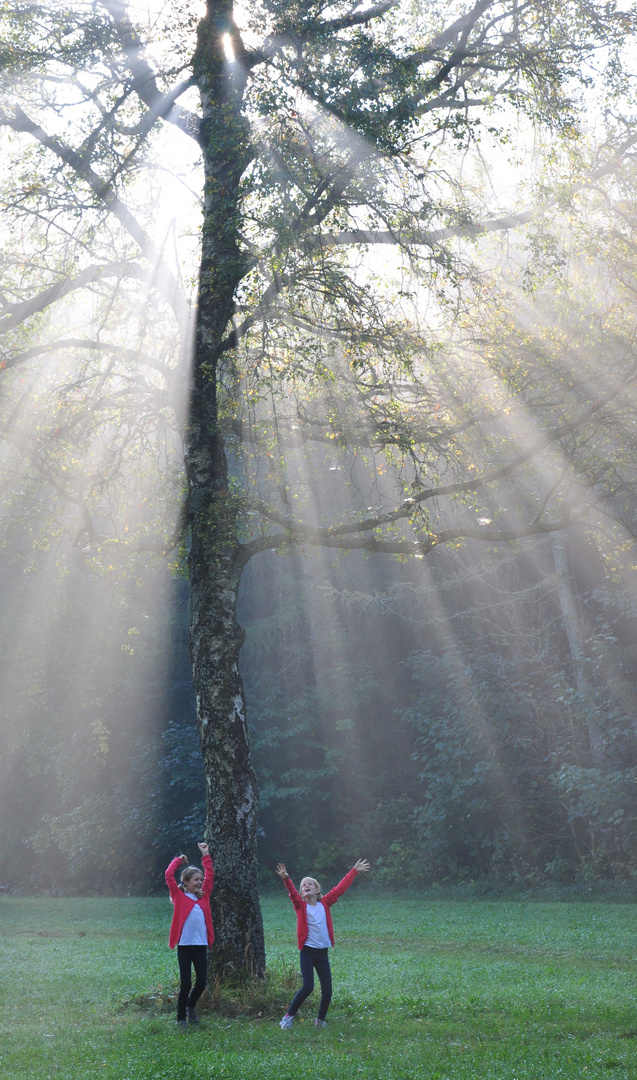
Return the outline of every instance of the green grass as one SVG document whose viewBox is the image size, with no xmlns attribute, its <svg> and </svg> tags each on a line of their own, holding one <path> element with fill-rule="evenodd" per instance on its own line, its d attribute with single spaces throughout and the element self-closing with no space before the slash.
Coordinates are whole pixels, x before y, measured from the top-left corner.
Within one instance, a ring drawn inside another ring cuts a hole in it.
<svg viewBox="0 0 637 1080">
<path fill-rule="evenodd" d="M 256 1078 L 265 1080 L 535 1080 L 540 1078 L 626 1080 L 637 1078 L 636 960 L 637 904 L 450 901 L 381 895 L 358 885 L 333 911 L 338 945 L 331 954 L 335 991 L 326 1031 L 313 1028 L 317 996 L 309 1000 L 290 1034 L 277 1026 L 294 982 L 296 953 L 293 911 L 283 891 L 264 899 L 269 964 L 275 974 L 262 1002 L 254 1002 L 252 1016 L 205 1015 L 199 1028 L 183 1033 L 175 1029 L 172 996 L 176 981 L 176 958 L 166 945 L 170 912 L 166 899 L 86 899 L 0 898 L 0 1078 L 9 1080 L 24 1071 L 35 1080 L 191 1080 Z"/>
</svg>

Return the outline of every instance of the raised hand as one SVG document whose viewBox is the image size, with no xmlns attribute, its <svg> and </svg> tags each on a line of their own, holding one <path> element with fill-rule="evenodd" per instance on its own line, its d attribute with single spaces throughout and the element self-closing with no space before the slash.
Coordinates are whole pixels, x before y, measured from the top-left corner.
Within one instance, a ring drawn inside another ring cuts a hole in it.
<svg viewBox="0 0 637 1080">
<path fill-rule="evenodd" d="M 202 855 L 203 856 L 209 854 L 209 848 L 207 843 L 203 842 L 198 842 L 198 847 Z"/>
<path fill-rule="evenodd" d="M 354 869 L 359 872 L 368 872 L 370 868 L 370 865 L 368 861 L 363 859 L 364 860 L 358 860 L 355 865 Z"/>
<path fill-rule="evenodd" d="M 278 863 L 276 869 L 276 873 L 280 876 L 282 880 L 284 880 L 289 877 L 284 863 Z"/>
</svg>

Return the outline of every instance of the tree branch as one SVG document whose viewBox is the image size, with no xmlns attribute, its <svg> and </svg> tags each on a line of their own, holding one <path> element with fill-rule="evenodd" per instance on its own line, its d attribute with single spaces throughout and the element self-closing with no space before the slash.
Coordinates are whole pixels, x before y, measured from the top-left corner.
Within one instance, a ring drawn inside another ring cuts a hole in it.
<svg viewBox="0 0 637 1080">
<path fill-rule="evenodd" d="M 82 349 L 106 353 L 142 364 L 155 370 L 169 380 L 173 371 L 160 361 L 146 353 L 89 338 L 65 338 L 32 347 L 4 359 L 4 368 L 10 369 L 35 357 L 63 349 Z"/>
<path fill-rule="evenodd" d="M 475 222 L 468 222 L 435 230 L 357 230 L 319 235 L 315 238 L 324 246 L 334 246 L 362 244 L 377 245 L 386 244 L 406 247 L 413 246 L 434 246 L 441 241 L 454 237 L 476 238 L 487 233 L 512 229 L 528 223 L 534 216 L 532 211 L 526 210 L 501 217 Z M 600 179 L 611 174 L 618 168 L 626 154 L 637 142 L 637 134 L 631 136 L 623 142 L 608 162 L 592 171 L 590 175 L 572 189 L 573 193 L 587 189 Z M 556 205 L 557 200 L 553 198 L 544 203 L 546 208 Z"/>
<path fill-rule="evenodd" d="M 195 83 L 189 78 L 167 93 L 162 93 L 158 88 L 155 73 L 143 54 L 143 46 L 127 14 L 126 4 L 120 0 L 98 0 L 112 17 L 133 79 L 132 88 L 142 102 L 148 106 L 153 124 L 156 119 L 161 118 L 176 126 L 187 135 L 199 143 L 201 120 L 196 114 L 175 104 L 177 98 Z"/>
<path fill-rule="evenodd" d="M 109 264 L 95 265 L 86 268 L 74 277 L 66 276 L 26 301 L 4 305 L 0 314 L 0 333 L 5 333 L 26 321 L 30 317 L 41 312 L 68 294 L 100 280 L 115 277 L 119 279 L 130 277 L 143 282 L 151 288 L 155 288 L 170 304 L 170 294 L 161 288 L 161 281 L 153 274 L 134 262 L 122 261 Z M 11 360 L 5 356 L 5 367 L 12 367 L 28 357 L 23 353 Z"/>
<path fill-rule="evenodd" d="M 535 442 L 505 465 L 485 472 L 481 477 L 416 491 L 395 510 L 356 522 L 332 526 L 323 529 L 310 527 L 297 520 L 274 509 L 261 501 L 253 502 L 254 508 L 267 519 L 279 525 L 292 535 L 325 546 L 339 547 L 339 541 L 343 541 L 343 546 L 351 546 L 350 541 L 354 534 L 373 531 L 409 518 L 417 507 L 427 501 L 445 496 L 472 493 L 500 480 L 510 477 L 515 471 L 567 435 L 576 430 L 598 413 L 603 407 L 622 393 L 630 380 L 630 374 L 621 381 L 617 388 L 596 401 L 571 422 L 561 424 Z M 482 529 L 475 534 L 487 539 L 512 539 L 500 530 L 489 535 Z M 536 520 L 529 528 L 541 531 L 544 525 Z M 368 550 L 391 550 L 374 546 Z M 365 547 L 365 541 L 352 546 Z M 453 539 L 456 534 L 452 532 L 446 539 Z M 436 543 L 447 541 L 436 539 Z"/>
<path fill-rule="evenodd" d="M 454 237 L 474 238 L 487 233 L 511 229 L 527 223 L 533 216 L 532 211 L 522 211 L 517 213 L 480 222 L 469 222 L 436 230 L 400 230 L 395 232 L 388 230 L 355 230 L 339 233 L 318 236 L 322 246 L 336 246 L 360 244 L 378 245 L 383 244 L 403 246 L 427 246 L 432 247 L 446 239 Z"/>
<path fill-rule="evenodd" d="M 157 287 L 172 308 L 180 325 L 185 325 L 188 315 L 188 308 L 176 278 L 164 260 L 162 253 L 128 208 L 118 197 L 113 188 L 110 180 L 103 180 L 93 169 L 89 161 L 55 137 L 51 136 L 25 114 L 19 105 L 15 105 L 13 117 L 0 108 L 0 126 L 10 127 L 14 131 L 27 133 L 72 169 L 78 177 L 85 181 L 102 204 L 120 223 L 138 245 L 142 254 L 154 268 Z"/>
<path fill-rule="evenodd" d="M 283 532 L 256 538 L 243 545 L 241 561 L 244 566 L 256 554 L 264 550 L 285 549 L 305 542 L 316 546 L 346 550 L 363 550 L 375 553 L 422 557 L 437 547 L 455 540 L 474 539 L 492 543 L 513 541 L 529 536 L 546 534 L 563 530 L 580 522 L 582 514 L 574 514 L 548 522 L 536 522 L 514 529 L 505 530 L 469 527 L 461 529 L 450 529 L 415 540 L 387 540 L 370 537 L 335 537 L 314 529 L 298 530 L 287 529 Z"/>
<path fill-rule="evenodd" d="M 384 0 L 386 1 L 361 10 L 358 6 L 349 14 L 338 18 L 327 20 L 317 20 L 316 25 L 322 31 L 326 30 L 331 32 L 349 28 L 353 26 L 362 25 L 382 16 L 399 4 L 401 0 Z"/>
<path fill-rule="evenodd" d="M 461 17 L 433 38 L 431 42 L 426 47 L 411 54 L 406 58 L 412 63 L 418 65 L 425 63 L 435 58 L 438 50 L 458 38 L 460 34 L 472 28 L 482 15 L 494 4 L 494 0 L 478 0 L 472 10 Z"/>
<path fill-rule="evenodd" d="M 76 277 L 67 276 L 29 299 L 18 303 L 5 304 L 0 315 L 0 332 L 5 333 L 19 325 L 32 316 L 39 313 L 69 293 L 99 280 L 110 277 L 136 276 L 135 269 L 146 276 L 142 270 L 129 262 L 117 262 L 104 265 L 93 265 L 80 272 Z M 14 367 L 14 362 L 5 361 L 6 367 Z"/>
</svg>

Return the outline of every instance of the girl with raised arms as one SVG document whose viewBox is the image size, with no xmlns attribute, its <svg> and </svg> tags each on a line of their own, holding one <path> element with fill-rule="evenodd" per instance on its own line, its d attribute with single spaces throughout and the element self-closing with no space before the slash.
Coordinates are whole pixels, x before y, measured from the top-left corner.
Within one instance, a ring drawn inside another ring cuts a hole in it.
<svg viewBox="0 0 637 1080">
<path fill-rule="evenodd" d="M 214 870 L 207 843 L 198 843 L 204 869 L 189 864 L 186 855 L 181 855 L 172 860 L 165 873 L 165 878 L 173 905 L 173 914 L 169 937 L 169 946 L 177 949 L 180 978 L 180 987 L 177 1005 L 177 1024 L 181 1029 L 186 1030 L 186 1019 L 195 1025 L 199 1021 L 195 1005 L 206 987 L 207 971 L 207 949 L 215 942 L 209 900 L 214 882 Z M 191 965 L 195 973 L 195 984 L 192 988 Z M 174 876 L 181 867 L 179 885 Z"/>
<path fill-rule="evenodd" d="M 369 863 L 365 860 L 358 860 L 355 865 L 337 885 L 323 896 L 319 884 L 314 878 L 304 877 L 301 881 L 299 895 L 283 863 L 277 864 L 276 871 L 285 885 L 297 915 L 297 938 L 300 951 L 300 963 L 303 985 L 295 996 L 280 1023 L 282 1030 L 291 1029 L 297 1012 L 304 1000 L 312 993 L 314 986 L 314 969 L 318 976 L 321 989 L 321 996 L 315 1026 L 321 1028 L 326 1027 L 326 1016 L 332 995 L 332 982 L 328 950 L 335 944 L 330 908 L 351 885 L 358 874 L 369 870 Z"/>
</svg>

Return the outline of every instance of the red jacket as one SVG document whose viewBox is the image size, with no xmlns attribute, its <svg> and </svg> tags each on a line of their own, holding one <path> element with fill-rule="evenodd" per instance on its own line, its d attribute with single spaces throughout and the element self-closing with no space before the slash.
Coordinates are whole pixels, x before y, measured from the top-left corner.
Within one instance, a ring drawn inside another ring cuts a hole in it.
<svg viewBox="0 0 637 1080">
<path fill-rule="evenodd" d="M 289 876 L 283 880 L 297 914 L 297 937 L 299 950 L 303 948 L 309 934 L 307 915 L 307 902 L 303 900 L 297 891 Z M 325 909 L 326 917 L 326 923 L 331 943 L 334 945 L 334 934 L 330 908 L 351 885 L 359 872 L 353 867 L 340 882 L 324 896 L 317 901 L 322 904 Z"/>
<path fill-rule="evenodd" d="M 174 948 L 179 942 L 185 921 L 197 902 L 204 912 L 208 939 L 208 947 L 214 943 L 214 932 L 212 922 L 209 899 L 214 883 L 214 870 L 211 857 L 205 854 L 201 859 L 204 869 L 203 896 L 196 902 L 188 896 L 178 887 L 175 877 L 175 872 L 182 864 L 180 857 L 172 860 L 165 873 L 165 878 L 173 904 L 173 914 L 169 937 L 169 948 Z"/>
</svg>

